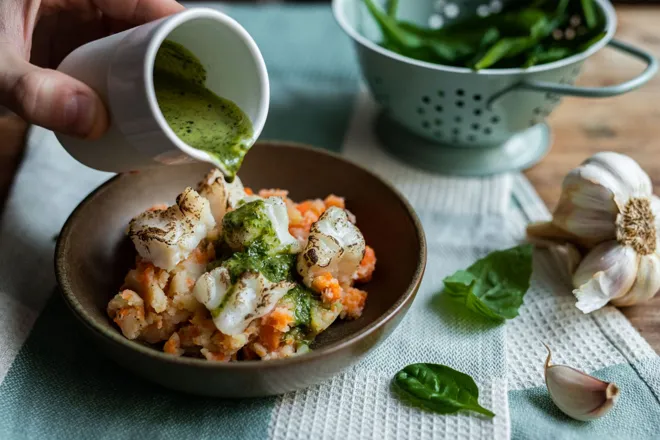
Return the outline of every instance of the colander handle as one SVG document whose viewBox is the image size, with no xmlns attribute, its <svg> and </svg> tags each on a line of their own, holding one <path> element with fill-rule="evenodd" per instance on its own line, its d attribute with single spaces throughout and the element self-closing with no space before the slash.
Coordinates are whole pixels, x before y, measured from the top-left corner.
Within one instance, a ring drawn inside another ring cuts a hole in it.
<svg viewBox="0 0 660 440">
<path fill-rule="evenodd" d="M 583 87 L 546 82 L 536 81 L 524 81 L 502 91 L 491 97 L 490 102 L 491 102 L 512 90 L 521 89 L 572 96 L 596 98 L 610 97 L 626 93 L 639 87 L 646 83 L 655 75 L 658 70 L 658 62 L 654 56 L 643 50 L 620 41 L 614 39 L 607 43 L 614 48 L 626 53 L 645 62 L 647 66 L 641 74 L 631 80 L 617 85 L 604 87 Z"/>
</svg>

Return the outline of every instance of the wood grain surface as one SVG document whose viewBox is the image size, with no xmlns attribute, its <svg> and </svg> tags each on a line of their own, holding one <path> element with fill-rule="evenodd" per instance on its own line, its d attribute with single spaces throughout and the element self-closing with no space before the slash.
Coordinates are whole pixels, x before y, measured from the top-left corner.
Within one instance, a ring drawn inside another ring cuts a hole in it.
<svg viewBox="0 0 660 440">
<path fill-rule="evenodd" d="M 564 175 L 583 160 L 595 152 L 609 150 L 628 154 L 639 162 L 652 177 L 656 192 L 660 194 L 660 75 L 641 89 L 623 96 L 601 99 L 566 98 L 549 119 L 554 139 L 551 151 L 541 163 L 525 173 L 551 210 L 559 198 L 561 183 Z M 648 50 L 660 58 L 660 6 L 646 5 L 617 6 L 619 22 L 617 38 Z M 613 85 L 631 78 L 640 73 L 643 67 L 641 63 L 610 49 L 603 49 L 586 63 L 578 83 L 582 85 L 597 86 Z M 0 115 L 0 207 L 4 201 L 22 154 L 27 125 L 14 115 Z M 620 309 L 656 350 L 660 353 L 660 296 L 646 304 Z"/>
</svg>

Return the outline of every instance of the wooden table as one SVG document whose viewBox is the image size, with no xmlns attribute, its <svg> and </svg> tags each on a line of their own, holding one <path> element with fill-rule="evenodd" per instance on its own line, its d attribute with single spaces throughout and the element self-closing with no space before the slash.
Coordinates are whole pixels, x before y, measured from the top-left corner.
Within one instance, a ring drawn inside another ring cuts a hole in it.
<svg viewBox="0 0 660 440">
<path fill-rule="evenodd" d="M 620 97 L 604 99 L 591 99 L 567 98 L 552 115 L 549 121 L 553 131 L 554 143 L 549 155 L 539 164 L 525 173 L 551 210 L 558 200 L 562 178 L 570 169 L 595 152 L 609 150 L 625 153 L 639 161 L 653 179 L 656 193 L 660 194 L 660 157 L 657 157 L 655 148 L 660 148 L 660 75 L 640 90 Z M 660 6 L 618 6 L 619 25 L 618 38 L 649 50 L 660 58 Z M 641 71 L 642 64 L 606 48 L 587 62 L 579 81 L 583 85 L 600 86 L 616 84 L 632 77 Z M 0 121 L 0 204 L 8 190 L 23 148 L 26 124 L 15 116 L 1 116 Z M 621 309 L 631 322 L 660 354 L 660 296 L 648 304 Z"/>
</svg>

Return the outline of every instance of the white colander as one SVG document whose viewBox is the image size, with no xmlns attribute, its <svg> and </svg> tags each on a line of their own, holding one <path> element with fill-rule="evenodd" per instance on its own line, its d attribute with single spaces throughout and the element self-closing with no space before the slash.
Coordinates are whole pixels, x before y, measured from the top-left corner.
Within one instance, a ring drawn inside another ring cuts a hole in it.
<svg viewBox="0 0 660 440">
<path fill-rule="evenodd" d="M 472 70 L 467 68 L 444 66 L 409 58 L 387 50 L 376 43 L 381 40 L 381 31 L 361 0 L 333 0 L 333 10 L 338 23 L 354 41 L 363 75 L 375 100 L 380 104 L 386 116 L 380 124 L 384 129 L 380 133 L 389 149 L 405 160 L 428 169 L 458 174 L 488 174 L 529 165 L 539 159 L 545 151 L 542 147 L 532 158 L 525 157 L 524 138 L 520 152 L 516 152 L 509 146 L 513 138 L 543 122 L 565 95 L 588 97 L 607 97 L 626 93 L 644 84 L 656 73 L 658 66 L 653 56 L 642 50 L 612 39 L 616 29 L 616 16 L 613 7 L 605 0 L 594 0 L 605 18 L 606 36 L 586 51 L 558 61 L 528 68 Z M 577 87 L 573 85 L 585 60 L 607 44 L 644 61 L 648 67 L 637 77 L 620 85 L 596 88 Z M 488 1 L 400 0 L 397 18 L 427 27 L 435 27 L 471 17 L 496 12 L 502 8 L 502 1 Z M 497 153 L 493 148 L 505 148 L 507 156 L 496 161 Z M 405 127 L 404 133 L 399 132 L 397 127 Z M 376 0 L 382 7 L 386 0 Z"/>
</svg>

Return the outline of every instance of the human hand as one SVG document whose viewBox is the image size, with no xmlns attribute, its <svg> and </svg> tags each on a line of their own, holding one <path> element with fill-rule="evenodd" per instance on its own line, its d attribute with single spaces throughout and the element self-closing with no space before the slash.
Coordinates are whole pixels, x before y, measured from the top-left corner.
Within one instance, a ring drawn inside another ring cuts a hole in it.
<svg viewBox="0 0 660 440">
<path fill-rule="evenodd" d="M 108 113 L 98 94 L 86 84 L 53 69 L 74 49 L 86 43 L 180 11 L 185 9 L 174 0 L 0 0 L 0 103 L 21 116 L 29 122 L 66 134 L 92 139 L 100 137 L 108 128 Z"/>
</svg>

